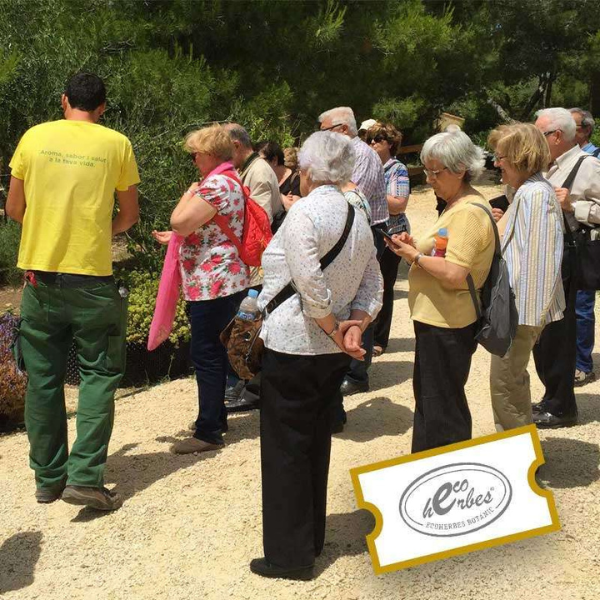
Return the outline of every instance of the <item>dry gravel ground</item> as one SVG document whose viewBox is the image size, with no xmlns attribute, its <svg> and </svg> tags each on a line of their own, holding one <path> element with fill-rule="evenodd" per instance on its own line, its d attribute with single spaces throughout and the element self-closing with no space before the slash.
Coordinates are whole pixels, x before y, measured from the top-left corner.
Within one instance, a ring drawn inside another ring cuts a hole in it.
<svg viewBox="0 0 600 600">
<path fill-rule="evenodd" d="M 189 599 L 329 598 L 333 599 L 410 598 L 450 600 L 461 598 L 496 600 L 519 597 L 567 600 L 599 598 L 600 509 L 597 500 L 599 494 L 600 382 L 592 383 L 578 393 L 581 425 L 568 429 L 540 433 L 546 458 L 545 478 L 554 493 L 563 529 L 558 533 L 376 577 L 373 573 L 364 537 L 375 524 L 369 512 L 357 511 L 349 471 L 353 467 L 406 454 L 410 450 L 413 397 L 411 383 L 414 340 L 406 303 L 406 272 L 402 272 L 397 283 L 395 324 L 388 352 L 372 365 L 372 391 L 346 399 L 349 422 L 344 433 L 334 438 L 330 479 L 327 542 L 317 568 L 318 577 L 310 582 L 272 581 L 252 575 L 247 567 L 251 558 L 262 555 L 258 413 L 232 416 L 225 450 L 200 456 L 175 456 L 168 453 L 169 443 L 185 435 L 184 427 L 195 414 L 196 388 L 192 379 L 175 381 L 119 399 L 107 473 L 108 486 L 116 486 L 125 499 L 124 506 L 114 514 L 100 514 L 58 502 L 48 506 L 35 504 L 32 472 L 27 467 L 27 435 L 19 433 L 0 438 L 0 595 L 7 599 Z M 480 349 L 475 357 L 467 389 L 477 437 L 494 432 L 488 389 L 489 356 Z M 433 195 L 423 188 L 414 194 L 408 211 L 416 234 L 435 217 Z M 540 397 L 541 385 L 532 372 L 533 398 Z M 490 197 L 499 189 L 490 185 L 479 188 Z M 70 419 L 69 430 L 73 437 L 75 419 Z"/>
</svg>

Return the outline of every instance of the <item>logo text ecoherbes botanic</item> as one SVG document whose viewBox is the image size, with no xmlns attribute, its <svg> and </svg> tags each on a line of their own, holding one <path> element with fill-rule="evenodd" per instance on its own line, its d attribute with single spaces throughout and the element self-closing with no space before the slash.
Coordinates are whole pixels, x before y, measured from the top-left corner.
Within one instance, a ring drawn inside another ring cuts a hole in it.
<svg viewBox="0 0 600 600">
<path fill-rule="evenodd" d="M 495 468 L 477 463 L 456 463 L 435 469 L 419 477 L 408 486 L 401 497 L 399 507 L 401 517 L 410 528 L 425 535 L 437 537 L 447 537 L 465 535 L 488 526 L 499 518 L 508 507 L 512 498 L 512 487 L 507 478 Z"/>
</svg>

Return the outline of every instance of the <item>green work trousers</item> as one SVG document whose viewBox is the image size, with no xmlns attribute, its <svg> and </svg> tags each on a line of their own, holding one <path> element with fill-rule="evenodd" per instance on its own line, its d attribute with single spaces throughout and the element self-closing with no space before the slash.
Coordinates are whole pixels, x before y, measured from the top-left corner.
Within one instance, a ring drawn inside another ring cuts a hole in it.
<svg viewBox="0 0 600 600">
<path fill-rule="evenodd" d="M 37 486 L 59 489 L 65 484 L 94 487 L 103 487 L 103 476 L 114 419 L 114 395 L 124 371 L 127 301 L 121 297 L 114 282 L 101 282 L 91 279 L 75 287 L 68 287 L 60 277 L 51 285 L 26 283 L 22 300 L 19 344 L 23 364 L 28 376 L 25 412 L 25 420 L 30 446 L 30 466 L 35 472 Z M 76 423 L 77 435 L 69 455 L 64 390 L 68 351 L 75 339 L 81 381 Z"/>
</svg>

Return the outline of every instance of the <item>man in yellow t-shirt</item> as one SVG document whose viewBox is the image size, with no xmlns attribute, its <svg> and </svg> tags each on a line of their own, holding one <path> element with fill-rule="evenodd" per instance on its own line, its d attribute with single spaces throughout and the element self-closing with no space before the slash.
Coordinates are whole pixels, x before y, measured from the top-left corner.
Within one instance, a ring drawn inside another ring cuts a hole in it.
<svg viewBox="0 0 600 600">
<path fill-rule="evenodd" d="M 38 502 L 47 503 L 62 497 L 66 502 L 112 511 L 122 505 L 119 496 L 104 488 L 103 476 L 114 415 L 114 394 L 124 370 L 127 302 L 118 291 L 112 276 L 111 245 L 113 235 L 126 231 L 138 220 L 139 212 L 137 193 L 138 171 L 130 141 L 122 134 L 97 124 L 106 107 L 106 91 L 101 79 L 93 74 L 79 73 L 69 80 L 62 102 L 65 119 L 41 124 L 28 130 L 20 141 L 10 164 L 12 174 L 6 209 L 8 216 L 22 224 L 18 266 L 26 271 L 26 281 L 21 308 L 21 324 L 17 344 L 17 359 L 28 374 L 25 418 L 30 444 L 30 463 L 35 472 Z M 74 339 L 76 344 L 81 380 L 77 420 L 77 437 L 69 456 L 64 398 L 64 382 L 68 351 Z M 113 219 L 116 190 L 119 210 Z"/>
</svg>

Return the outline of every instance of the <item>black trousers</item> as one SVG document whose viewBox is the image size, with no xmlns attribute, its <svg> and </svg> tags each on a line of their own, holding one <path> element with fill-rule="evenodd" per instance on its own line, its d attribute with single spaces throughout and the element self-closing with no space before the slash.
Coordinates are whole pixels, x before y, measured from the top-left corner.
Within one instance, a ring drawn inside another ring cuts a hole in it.
<svg viewBox="0 0 600 600">
<path fill-rule="evenodd" d="M 545 387 L 545 391 L 542 401 L 543 409 L 557 416 L 570 416 L 577 413 L 577 408 L 574 390 L 574 380 L 576 364 L 576 306 L 577 286 L 575 278 L 577 260 L 575 248 L 569 247 L 566 239 L 562 265 L 562 277 L 566 303 L 563 319 L 548 324 L 543 330 L 538 342 L 534 347 L 533 352 L 537 374 Z"/>
<path fill-rule="evenodd" d="M 383 279 L 383 304 L 381 310 L 374 323 L 374 344 L 385 349 L 388 345 L 392 321 L 394 297 L 394 287 L 401 258 L 394 253 L 388 248 L 384 249 L 380 262 L 380 266 Z"/>
<path fill-rule="evenodd" d="M 351 358 L 344 354 L 308 356 L 283 354 L 266 349 L 264 354 L 261 384 L 261 408 L 260 423 L 263 519 L 263 540 L 265 557 L 271 564 L 292 568 L 312 565 L 324 545 L 328 471 L 329 467 L 334 403 Z"/>
<path fill-rule="evenodd" d="M 461 328 L 453 329 L 437 327 L 414 321 L 416 341 L 413 383 L 415 402 L 412 453 L 422 451 L 470 439 L 472 432 L 472 422 L 464 388 L 468 379 L 472 356 L 478 346 L 475 338 L 476 324 Z"/>
</svg>

